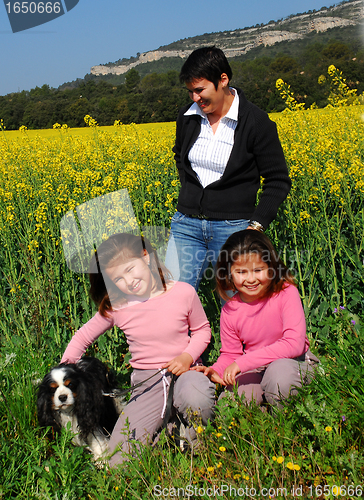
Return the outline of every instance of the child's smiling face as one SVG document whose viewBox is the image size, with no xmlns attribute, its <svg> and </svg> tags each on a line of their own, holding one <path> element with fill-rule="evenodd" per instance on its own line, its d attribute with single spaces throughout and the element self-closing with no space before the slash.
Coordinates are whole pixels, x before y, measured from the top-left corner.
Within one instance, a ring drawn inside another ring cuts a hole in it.
<svg viewBox="0 0 364 500">
<path fill-rule="evenodd" d="M 236 289 L 237 290 L 242 301 L 249 303 L 264 297 L 268 289 L 272 279 L 269 265 L 261 259 L 261 256 L 257 253 L 253 252 L 251 253 L 243 254 L 239 256 L 231 267 L 231 276 Z"/>
<path fill-rule="evenodd" d="M 147 254 L 142 257 L 129 260 L 118 264 L 117 261 L 113 267 L 107 267 L 105 271 L 108 277 L 123 294 L 130 296 L 136 296 L 140 298 L 149 298 L 153 289 L 154 283 L 152 274 L 148 265 L 150 256 Z"/>
</svg>

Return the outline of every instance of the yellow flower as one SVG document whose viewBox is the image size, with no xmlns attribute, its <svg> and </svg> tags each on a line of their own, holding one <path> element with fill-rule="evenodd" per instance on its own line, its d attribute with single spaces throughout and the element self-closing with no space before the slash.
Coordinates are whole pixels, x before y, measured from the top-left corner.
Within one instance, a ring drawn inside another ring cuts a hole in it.
<svg viewBox="0 0 364 500">
<path fill-rule="evenodd" d="M 330 76 L 334 75 L 336 71 L 336 67 L 334 65 L 330 65 L 328 68 L 328 72 Z"/>
<path fill-rule="evenodd" d="M 284 457 L 280 456 L 277 458 L 277 463 L 281 464 L 282 463 L 284 462 Z"/>
<path fill-rule="evenodd" d="M 306 211 L 301 211 L 300 214 L 300 221 L 303 222 L 308 222 L 308 221 L 311 217 L 309 213 Z"/>
<path fill-rule="evenodd" d="M 297 471 L 299 471 L 301 469 L 299 465 L 298 464 L 294 464 L 293 469 Z"/>
<path fill-rule="evenodd" d="M 221 452 L 225 452 L 226 450 L 227 449 L 223 446 L 219 447 L 219 449 Z"/>
<path fill-rule="evenodd" d="M 85 115 L 84 120 L 85 122 L 89 127 L 94 128 L 98 126 L 97 121 L 94 119 L 89 115 Z"/>
<path fill-rule="evenodd" d="M 330 426 L 326 426 L 325 429 L 325 431 L 330 432 L 332 431 L 332 427 Z"/>
<path fill-rule="evenodd" d="M 325 83 L 326 79 L 325 75 L 320 75 L 318 79 L 318 83 L 321 85 Z"/>
<path fill-rule="evenodd" d="M 217 434 L 216 432 L 216 437 L 218 437 L 218 438 L 222 436 L 222 433 L 218 432 Z"/>
<path fill-rule="evenodd" d="M 216 466 L 217 468 L 221 468 L 222 467 L 222 463 L 220 461 Z"/>
<path fill-rule="evenodd" d="M 288 462 L 286 465 L 287 468 L 291 470 L 294 468 L 294 464 L 292 462 Z"/>
<path fill-rule="evenodd" d="M 197 433 L 200 434 L 202 433 L 204 429 L 200 426 L 198 426 L 196 430 Z"/>
<path fill-rule="evenodd" d="M 209 467 L 208 466 L 207 471 L 211 473 L 214 472 L 214 467 Z"/>
</svg>

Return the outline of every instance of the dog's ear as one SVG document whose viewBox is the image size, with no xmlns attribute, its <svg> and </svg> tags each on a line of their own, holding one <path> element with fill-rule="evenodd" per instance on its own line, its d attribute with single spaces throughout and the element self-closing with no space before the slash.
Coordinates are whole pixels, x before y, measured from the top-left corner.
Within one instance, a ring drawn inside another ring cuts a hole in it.
<svg viewBox="0 0 364 500">
<path fill-rule="evenodd" d="M 77 418 L 80 434 L 84 438 L 98 427 L 98 423 L 100 419 L 100 414 L 102 410 L 102 394 L 93 382 L 93 378 L 86 375 L 88 374 L 80 373 L 75 401 L 74 412 Z"/>
<path fill-rule="evenodd" d="M 101 384 L 101 389 L 109 393 L 111 389 L 115 387 L 115 377 L 112 371 L 110 371 L 106 365 L 98 359 L 96 358 L 84 356 L 77 363 L 77 367 L 82 371 L 89 377 L 92 377 L 95 381 L 95 383 Z"/>
<path fill-rule="evenodd" d="M 49 377 L 46 377 L 43 381 L 39 388 L 37 398 L 37 411 L 39 426 L 46 427 L 50 426 L 56 429 L 59 427 L 55 420 L 52 408 L 53 402 L 53 394 L 50 389 L 50 383 L 51 381 Z"/>
<path fill-rule="evenodd" d="M 117 387 L 117 382 L 116 377 L 114 372 L 110 370 L 107 370 L 106 373 L 106 384 L 105 390 L 106 388 L 110 391 L 109 392 Z"/>
</svg>

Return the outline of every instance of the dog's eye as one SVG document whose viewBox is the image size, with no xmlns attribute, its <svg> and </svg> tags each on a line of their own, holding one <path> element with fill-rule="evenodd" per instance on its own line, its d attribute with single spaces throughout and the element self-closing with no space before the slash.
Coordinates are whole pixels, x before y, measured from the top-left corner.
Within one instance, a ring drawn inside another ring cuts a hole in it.
<svg viewBox="0 0 364 500">
<path fill-rule="evenodd" d="M 51 383 L 50 385 L 50 389 L 52 393 L 54 393 L 58 387 L 58 384 L 54 383 Z"/>
<path fill-rule="evenodd" d="M 73 381 L 68 379 L 68 380 L 65 381 L 64 385 L 72 391 L 75 389 L 76 385 Z"/>
</svg>

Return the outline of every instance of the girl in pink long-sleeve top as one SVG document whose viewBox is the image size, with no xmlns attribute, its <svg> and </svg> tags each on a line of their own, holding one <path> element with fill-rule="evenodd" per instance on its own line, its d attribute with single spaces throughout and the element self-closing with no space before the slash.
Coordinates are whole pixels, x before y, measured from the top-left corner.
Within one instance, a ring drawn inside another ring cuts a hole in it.
<svg viewBox="0 0 364 500">
<path fill-rule="evenodd" d="M 237 385 L 239 395 L 244 396 L 248 402 L 254 399 L 258 404 L 265 400 L 272 405 L 280 406 L 281 400 L 293 393 L 312 377 L 313 366 L 319 360 L 310 352 L 303 307 L 293 278 L 288 269 L 279 258 L 270 240 L 262 233 L 256 230 L 249 229 L 235 233 L 229 237 L 220 252 L 216 267 L 217 288 L 222 298 L 227 301 L 222 310 L 220 324 L 221 345 L 220 356 L 215 364 L 210 367 L 196 367 L 196 370 L 204 372 L 212 381 L 225 385 L 231 392 L 233 384 Z M 228 291 L 237 292 L 231 297 L 227 296 Z"/>
<path fill-rule="evenodd" d="M 149 443 L 168 419 L 169 400 L 184 424 L 188 426 L 191 413 L 196 412 L 205 424 L 213 415 L 215 385 L 202 374 L 190 369 L 206 348 L 210 340 L 210 326 L 200 301 L 193 287 L 185 283 L 172 281 L 166 268 L 160 264 L 156 253 L 147 240 L 142 237 L 124 233 L 120 233 L 112 236 L 99 246 L 90 265 L 90 296 L 99 306 L 98 312 L 74 334 L 60 362 L 75 363 L 97 338 L 115 325 L 124 331 L 131 353 L 132 385 L 136 386 L 142 382 L 132 393 L 128 404 L 117 422 L 109 442 L 111 457 L 109 462 L 112 466 L 124 461 L 133 449 L 130 442 Z M 186 427 L 190 434 L 187 438 L 193 439 L 194 429 Z M 173 395 L 169 388 L 172 379 L 175 375 Z"/>
</svg>

